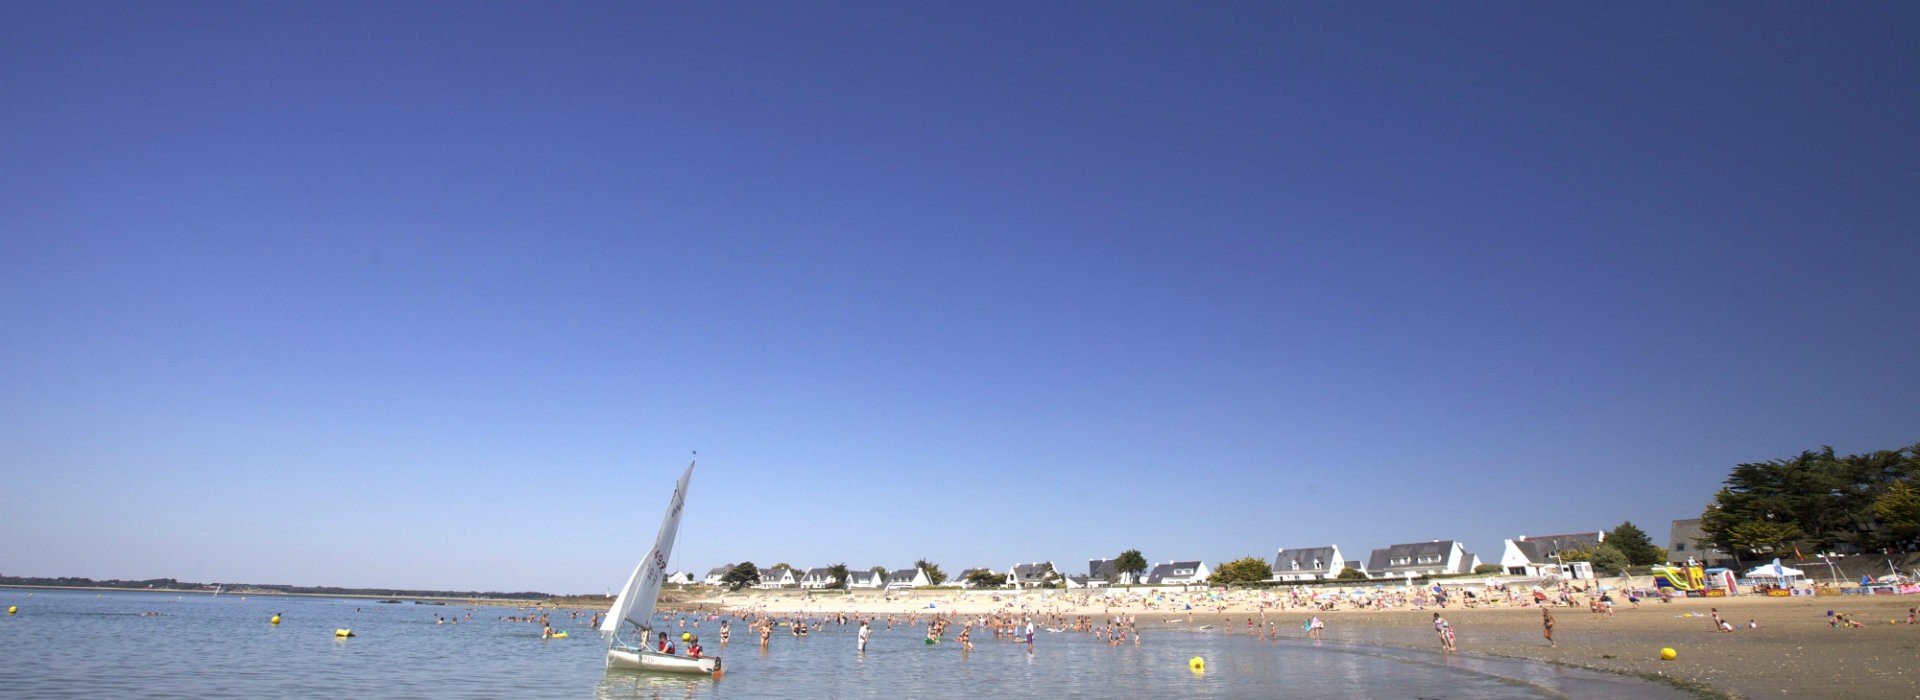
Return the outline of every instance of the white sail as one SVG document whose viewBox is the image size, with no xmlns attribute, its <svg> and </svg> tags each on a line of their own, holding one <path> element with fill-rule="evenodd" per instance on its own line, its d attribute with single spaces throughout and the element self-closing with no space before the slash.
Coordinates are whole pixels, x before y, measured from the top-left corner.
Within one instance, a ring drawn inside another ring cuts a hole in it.
<svg viewBox="0 0 1920 700">
<path fill-rule="evenodd" d="M 616 639 L 623 628 L 622 621 L 630 623 L 634 629 L 651 628 L 650 621 L 676 535 L 694 465 L 690 464 L 678 483 L 653 548 L 635 569 L 599 628 L 603 635 L 613 635 Z M 639 638 L 638 642 L 642 647 L 649 641 Z"/>
</svg>

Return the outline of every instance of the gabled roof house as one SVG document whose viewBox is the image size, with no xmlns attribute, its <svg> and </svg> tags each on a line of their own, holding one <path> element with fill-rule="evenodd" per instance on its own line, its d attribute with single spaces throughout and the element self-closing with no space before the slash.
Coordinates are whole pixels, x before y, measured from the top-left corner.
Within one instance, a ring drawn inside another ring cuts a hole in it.
<svg viewBox="0 0 1920 700">
<path fill-rule="evenodd" d="M 834 579 L 828 567 L 815 567 L 808 570 L 799 580 L 800 587 L 804 589 L 824 589 L 832 586 Z"/>
<path fill-rule="evenodd" d="M 1041 563 L 1017 564 L 1011 567 L 1010 572 L 1007 577 L 1007 585 L 1014 588 L 1022 588 L 1043 587 L 1050 577 L 1057 577 L 1052 562 Z"/>
<path fill-rule="evenodd" d="M 1174 561 L 1154 566 L 1147 575 L 1146 583 L 1156 585 L 1185 585 L 1205 583 L 1211 574 L 1210 568 L 1201 561 Z"/>
<path fill-rule="evenodd" d="M 724 585 L 724 578 L 727 572 L 732 568 L 733 564 L 727 564 L 709 570 L 702 581 L 705 585 L 714 586 L 720 586 Z"/>
<path fill-rule="evenodd" d="M 1336 544 L 1328 546 L 1278 550 L 1272 568 L 1274 581 L 1287 582 L 1308 582 L 1332 580 L 1337 577 L 1346 562 Z"/>
<path fill-rule="evenodd" d="M 901 569 L 892 571 L 887 578 L 886 587 L 890 589 L 909 589 L 931 585 L 930 578 L 924 569 L 919 567 Z"/>
<path fill-rule="evenodd" d="M 1591 551 L 1604 541 L 1605 532 L 1593 532 L 1540 536 L 1522 536 L 1504 541 L 1504 547 L 1500 565 L 1506 574 L 1539 577 L 1570 575 L 1560 556 L 1564 553 L 1579 551 Z M 1591 570 L 1581 567 L 1586 570 L 1590 578 Z"/>
<path fill-rule="evenodd" d="M 885 578 L 878 573 L 870 569 L 850 570 L 848 578 L 848 588 L 853 589 L 878 589 L 885 586 Z"/>
<path fill-rule="evenodd" d="M 783 568 L 771 568 L 769 569 L 759 569 L 760 577 L 760 582 L 757 587 L 765 589 L 774 589 L 795 586 L 797 582 L 791 569 Z"/>
<path fill-rule="evenodd" d="M 1433 540 L 1428 542 L 1397 544 L 1373 550 L 1367 566 L 1367 575 L 1374 579 L 1389 579 L 1470 573 L 1480 563 L 1478 557 L 1466 552 L 1463 545 L 1454 540 Z"/>
</svg>

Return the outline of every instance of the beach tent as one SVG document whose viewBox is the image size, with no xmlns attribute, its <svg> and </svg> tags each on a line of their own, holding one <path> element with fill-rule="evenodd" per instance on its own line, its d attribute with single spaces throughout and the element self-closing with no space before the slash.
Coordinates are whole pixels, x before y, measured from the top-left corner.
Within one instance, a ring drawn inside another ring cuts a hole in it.
<svg viewBox="0 0 1920 700">
<path fill-rule="evenodd" d="M 1798 578 L 1804 578 L 1804 571 L 1797 569 L 1783 566 L 1776 559 L 1773 563 L 1759 566 L 1747 572 L 1745 578 L 1764 578 L 1779 579 L 1783 581 Z"/>
</svg>

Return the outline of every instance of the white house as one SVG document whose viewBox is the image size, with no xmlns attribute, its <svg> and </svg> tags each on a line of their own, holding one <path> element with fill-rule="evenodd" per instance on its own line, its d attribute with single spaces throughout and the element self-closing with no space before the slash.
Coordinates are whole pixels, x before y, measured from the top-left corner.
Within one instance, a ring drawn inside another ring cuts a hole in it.
<svg viewBox="0 0 1920 700">
<path fill-rule="evenodd" d="M 804 589 L 822 589 L 830 587 L 834 581 L 828 567 L 816 567 L 808 570 L 799 580 L 800 587 Z"/>
<path fill-rule="evenodd" d="M 879 589 L 885 586 L 886 580 L 879 573 L 869 569 L 849 571 L 848 584 L 849 589 Z"/>
<path fill-rule="evenodd" d="M 919 567 L 891 571 L 887 579 L 886 586 L 889 590 L 909 589 L 931 585 L 930 578 L 924 569 Z"/>
<path fill-rule="evenodd" d="M 1007 585 L 1015 589 L 1044 587 L 1048 581 L 1058 576 L 1051 562 L 1016 564 L 1011 568 L 1007 578 Z"/>
<path fill-rule="evenodd" d="M 1204 584 L 1211 575 L 1210 569 L 1201 561 L 1172 561 L 1154 566 L 1147 575 L 1147 583 L 1157 585 L 1181 585 Z"/>
<path fill-rule="evenodd" d="M 775 589 L 796 586 L 797 581 L 792 571 L 786 568 L 759 569 L 761 579 L 757 588 L 768 589 Z"/>
<path fill-rule="evenodd" d="M 1118 571 L 1114 559 L 1090 559 L 1085 585 L 1092 587 L 1102 587 L 1110 585 L 1125 585 L 1133 583 L 1133 573 Z"/>
<path fill-rule="evenodd" d="M 702 582 L 706 585 L 713 586 L 720 586 L 725 585 L 724 578 L 727 572 L 731 569 L 733 565 L 729 564 L 713 568 L 707 573 Z"/>
<path fill-rule="evenodd" d="M 1334 580 L 1346 563 L 1337 545 L 1328 546 L 1278 550 L 1272 567 L 1273 575 L 1271 580 L 1281 582 L 1310 582 Z"/>
<path fill-rule="evenodd" d="M 1462 544 L 1452 540 L 1433 540 L 1428 542 L 1397 544 L 1373 550 L 1366 571 L 1369 577 L 1375 579 L 1393 579 L 1470 573 L 1480 562 L 1477 556 L 1467 553 Z"/>
<path fill-rule="evenodd" d="M 665 579 L 665 583 L 669 585 L 688 585 L 694 583 L 694 577 L 692 573 L 681 571 L 677 571 L 668 575 Z"/>
<path fill-rule="evenodd" d="M 970 577 L 974 574 L 979 573 L 983 573 L 987 575 L 993 575 L 992 570 L 985 568 L 971 568 L 962 571 L 958 579 L 960 586 L 965 589 L 970 589 L 976 587 L 974 583 L 970 581 Z"/>
<path fill-rule="evenodd" d="M 1586 562 L 1563 562 L 1562 553 L 1578 551 L 1590 551 L 1604 542 L 1606 532 L 1592 532 L 1542 536 L 1522 536 L 1504 541 L 1504 549 L 1500 564 L 1506 574 L 1539 577 L 1557 576 L 1586 579 L 1594 578 L 1591 566 Z"/>
</svg>

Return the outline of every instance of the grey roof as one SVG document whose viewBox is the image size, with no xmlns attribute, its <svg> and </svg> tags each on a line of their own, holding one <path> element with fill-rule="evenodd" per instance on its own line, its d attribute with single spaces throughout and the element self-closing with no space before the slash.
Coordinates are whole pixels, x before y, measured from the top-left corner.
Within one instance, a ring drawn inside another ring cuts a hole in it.
<svg viewBox="0 0 1920 700">
<path fill-rule="evenodd" d="M 889 582 L 909 583 L 914 580 L 919 571 L 916 567 L 891 571 L 888 577 Z"/>
<path fill-rule="evenodd" d="M 977 572 L 984 572 L 988 574 L 994 573 L 988 568 L 970 568 L 962 571 L 959 577 L 962 581 Z"/>
<path fill-rule="evenodd" d="M 1342 562 L 1335 559 L 1335 546 L 1326 546 L 1295 549 L 1282 549 L 1277 552 L 1272 569 L 1277 576 L 1298 571 L 1337 571 Z M 1292 565 L 1297 562 L 1298 568 Z"/>
<path fill-rule="evenodd" d="M 876 572 L 869 569 L 864 569 L 860 570 L 850 570 L 848 579 L 850 583 L 863 583 L 873 581 L 877 576 Z"/>
<path fill-rule="evenodd" d="M 729 564 L 710 569 L 707 573 L 708 576 L 723 576 L 731 569 L 733 565 Z"/>
<path fill-rule="evenodd" d="M 1087 578 L 1114 581 L 1118 576 L 1114 559 L 1091 559 L 1089 563 L 1089 572 Z"/>
<path fill-rule="evenodd" d="M 1397 544 L 1384 548 L 1372 550 L 1368 563 L 1367 570 L 1370 575 L 1378 576 L 1396 571 L 1429 569 L 1434 567 L 1435 563 L 1419 563 L 1420 557 L 1440 556 L 1440 564 L 1444 565 L 1451 550 L 1456 542 L 1452 540 L 1436 540 L 1428 542 Z M 1390 565 L 1391 560 L 1403 557 L 1410 560 L 1408 564 L 1398 565 Z"/>
<path fill-rule="evenodd" d="M 1055 569 L 1050 561 L 1042 563 L 1036 563 L 1015 565 L 1011 573 L 1017 582 L 1039 582 L 1043 580 L 1047 573 Z"/>
<path fill-rule="evenodd" d="M 1150 584 L 1157 584 L 1167 577 L 1171 576 L 1173 567 L 1172 564 L 1158 564 L 1153 567 L 1145 577 L 1145 581 Z"/>
<path fill-rule="evenodd" d="M 829 567 L 816 567 L 808 570 L 803 578 L 810 578 L 818 580 L 831 580 L 832 576 Z"/>
<path fill-rule="evenodd" d="M 1562 553 L 1593 549 L 1601 543 L 1603 536 L 1597 532 L 1558 535 L 1532 536 L 1514 540 L 1515 547 L 1531 562 L 1537 564 L 1552 563 L 1556 552 Z"/>
</svg>

